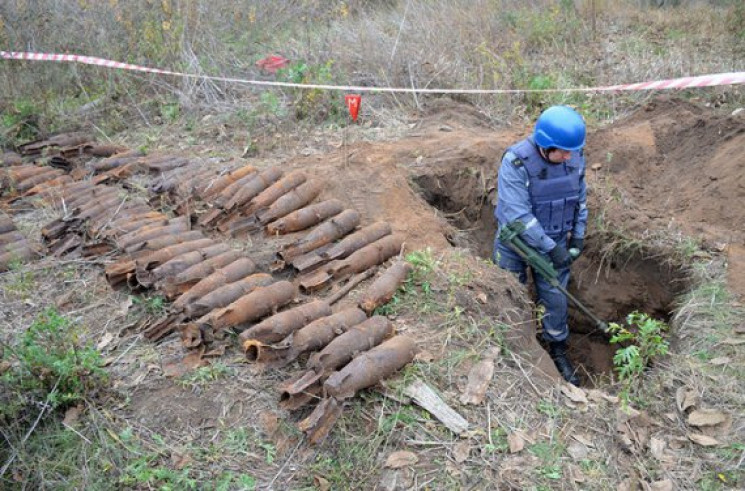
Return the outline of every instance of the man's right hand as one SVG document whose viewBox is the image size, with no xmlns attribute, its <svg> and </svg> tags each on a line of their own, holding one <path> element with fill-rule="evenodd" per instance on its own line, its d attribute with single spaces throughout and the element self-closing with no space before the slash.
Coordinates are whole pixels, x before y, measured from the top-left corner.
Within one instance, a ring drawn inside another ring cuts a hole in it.
<svg viewBox="0 0 745 491">
<path fill-rule="evenodd" d="M 548 254 L 553 264 L 556 269 L 562 269 L 567 268 L 571 265 L 572 259 L 566 248 L 562 246 L 557 244 Z"/>
</svg>

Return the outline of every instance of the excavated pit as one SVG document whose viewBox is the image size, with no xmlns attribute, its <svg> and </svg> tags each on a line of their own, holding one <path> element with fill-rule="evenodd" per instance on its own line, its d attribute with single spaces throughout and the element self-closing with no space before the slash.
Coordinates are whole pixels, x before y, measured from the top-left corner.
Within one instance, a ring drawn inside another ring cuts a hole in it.
<svg viewBox="0 0 745 491">
<path fill-rule="evenodd" d="M 666 322 L 670 320 L 676 298 L 685 288 L 680 272 L 661 258 L 640 252 L 619 255 L 611 259 L 600 252 L 603 248 L 602 238 L 592 235 L 591 228 L 585 252 L 573 265 L 569 291 L 600 318 L 608 322 L 624 323 L 627 314 L 638 310 Z M 494 188 L 483 183 L 495 181 L 485 175 L 490 169 L 463 168 L 453 171 L 441 171 L 436 174 L 423 174 L 413 178 L 413 184 L 422 197 L 445 217 L 455 230 L 447 238 L 453 246 L 466 247 L 482 258 L 491 258 L 496 224 L 492 213 L 496 194 Z M 593 383 L 600 377 L 609 375 L 613 367 L 613 357 L 616 347 L 610 345 L 606 336 L 595 328 L 594 323 L 570 303 L 570 315 L 569 324 L 571 333 L 569 356 L 575 364 L 584 383 Z M 534 298 L 534 290 L 529 280 L 529 287 Z"/>
</svg>

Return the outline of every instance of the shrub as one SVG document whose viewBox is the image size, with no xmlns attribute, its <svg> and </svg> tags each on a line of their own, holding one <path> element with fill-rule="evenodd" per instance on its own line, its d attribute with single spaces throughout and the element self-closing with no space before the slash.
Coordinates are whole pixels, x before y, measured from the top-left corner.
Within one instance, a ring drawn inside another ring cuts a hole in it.
<svg viewBox="0 0 745 491">
<path fill-rule="evenodd" d="M 0 379 L 4 402 L 0 407 L 0 418 L 16 418 L 30 401 L 43 401 L 54 409 L 67 407 L 84 399 L 89 392 L 96 389 L 106 378 L 105 372 L 100 366 L 100 355 L 93 347 L 81 345 L 71 321 L 61 315 L 53 308 L 49 308 L 41 314 L 23 334 L 16 346 L 6 346 L 2 354 L 2 363 L 6 368 Z"/>
<path fill-rule="evenodd" d="M 669 349 L 669 344 L 663 337 L 664 332 L 668 330 L 668 325 L 643 313 L 633 312 L 627 316 L 627 327 L 613 322 L 609 326 L 612 334 L 611 343 L 624 345 L 616 351 L 613 359 L 615 368 L 622 384 L 622 389 L 620 395 L 623 404 L 627 405 L 631 397 L 637 394 L 643 373 L 655 357 L 667 354 Z"/>
</svg>

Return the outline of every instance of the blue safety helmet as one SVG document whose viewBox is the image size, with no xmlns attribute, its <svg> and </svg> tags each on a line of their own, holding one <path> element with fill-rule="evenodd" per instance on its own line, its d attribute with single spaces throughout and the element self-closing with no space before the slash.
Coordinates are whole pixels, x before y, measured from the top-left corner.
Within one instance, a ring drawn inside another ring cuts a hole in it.
<svg viewBox="0 0 745 491">
<path fill-rule="evenodd" d="M 556 148 L 568 151 L 576 151 L 582 148 L 585 144 L 586 129 L 584 120 L 581 115 L 571 108 L 567 106 L 552 106 L 544 111 L 539 117 L 536 123 L 534 133 L 534 141 L 539 147 L 546 148 Z"/>
</svg>

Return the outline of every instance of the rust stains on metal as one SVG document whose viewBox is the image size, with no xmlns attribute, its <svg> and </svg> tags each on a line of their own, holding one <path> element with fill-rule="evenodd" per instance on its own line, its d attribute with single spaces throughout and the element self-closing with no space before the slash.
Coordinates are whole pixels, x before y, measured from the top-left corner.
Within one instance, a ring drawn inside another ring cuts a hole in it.
<svg viewBox="0 0 745 491">
<path fill-rule="evenodd" d="M 257 175 L 250 181 L 227 200 L 224 205 L 225 210 L 229 211 L 241 207 L 279 180 L 282 176 L 282 171 L 276 167 L 270 167 Z"/>
<path fill-rule="evenodd" d="M 273 235 L 285 234 L 304 230 L 342 212 L 344 208 L 343 204 L 340 200 L 334 199 L 330 199 L 319 203 L 307 206 L 284 216 L 266 226 L 266 234 Z"/>
<path fill-rule="evenodd" d="M 255 321 L 285 305 L 294 299 L 297 292 L 295 286 L 288 281 L 279 281 L 268 286 L 259 288 L 235 301 L 215 314 L 212 318 L 211 327 L 216 331 Z"/>
<path fill-rule="evenodd" d="M 316 300 L 276 314 L 251 327 L 239 335 L 239 341 L 242 346 L 248 340 L 254 340 L 264 343 L 274 343 L 280 341 L 295 331 L 317 319 L 331 315 L 331 307 L 324 301 Z"/>
<path fill-rule="evenodd" d="M 226 266 L 243 257 L 242 253 L 233 249 L 189 267 L 172 278 L 168 278 L 158 287 L 164 292 L 168 298 L 174 298 L 179 295 L 184 293 L 198 282 L 213 273 L 217 270 Z"/>
<path fill-rule="evenodd" d="M 135 162 L 144 156 L 143 152 L 139 150 L 128 150 L 121 153 L 118 153 L 90 165 L 90 168 L 95 172 L 104 172 Z"/>
<path fill-rule="evenodd" d="M 351 328 L 333 340 L 321 351 L 312 355 L 308 360 L 307 367 L 319 373 L 327 373 L 349 362 L 353 357 L 378 345 L 386 338 L 393 334 L 393 326 L 389 320 L 382 316 L 374 316 Z"/>
<path fill-rule="evenodd" d="M 350 308 L 316 320 L 295 332 L 277 345 L 268 345 L 261 347 L 261 353 L 248 353 L 256 356 L 256 361 L 272 367 L 281 367 L 291 362 L 303 353 L 323 348 L 338 334 L 346 331 L 353 326 L 364 321 L 367 317 L 364 312 L 357 308 Z"/>
<path fill-rule="evenodd" d="M 190 224 L 187 217 L 178 217 L 173 219 L 169 219 L 162 222 L 157 222 L 145 225 L 139 228 L 120 236 L 116 241 L 119 248 L 129 252 L 135 251 L 141 247 L 143 243 L 156 237 L 167 235 L 171 233 L 187 232 L 190 228 Z"/>
<path fill-rule="evenodd" d="M 186 305 L 185 311 L 190 318 L 207 315 L 211 312 L 225 307 L 258 288 L 265 287 L 270 285 L 275 281 L 271 275 L 264 273 L 255 273 L 233 282 L 224 285 L 203 295 L 199 298 L 191 303 Z"/>
<path fill-rule="evenodd" d="M 269 206 L 282 196 L 304 183 L 307 179 L 306 175 L 300 171 L 293 171 L 281 179 L 270 186 L 254 198 L 249 202 L 247 208 L 243 211 L 243 215 L 247 216 L 261 211 Z"/>
<path fill-rule="evenodd" d="M 370 285 L 363 295 L 359 303 L 360 308 L 370 315 L 375 309 L 389 302 L 392 298 L 398 289 L 403 283 L 413 268 L 410 264 L 404 261 L 397 261 L 392 265 L 378 278 Z"/>
<path fill-rule="evenodd" d="M 332 374 L 324 384 L 324 390 L 328 395 L 337 399 L 345 399 L 353 396 L 357 391 L 371 386 L 394 373 L 412 361 L 417 352 L 417 345 L 412 338 L 405 336 L 395 336 L 376 347 L 357 356 L 341 370 Z"/>
<path fill-rule="evenodd" d="M 404 243 L 404 236 L 400 234 L 393 234 L 384 237 L 358 250 L 345 259 L 333 264 L 329 269 L 332 276 L 336 279 L 346 277 L 352 274 L 361 272 L 371 267 L 381 264 L 390 258 L 400 253 Z"/>
<path fill-rule="evenodd" d="M 295 188 L 272 203 L 267 210 L 258 214 L 258 221 L 262 224 L 266 224 L 284 216 L 312 202 L 320 193 L 324 186 L 320 180 L 314 179 L 306 182 Z M 339 206 L 339 211 L 341 210 L 341 206 Z"/>
<path fill-rule="evenodd" d="M 315 445 L 323 442 L 338 419 L 341 414 L 342 406 L 338 401 L 332 398 L 328 398 L 323 400 L 310 415 L 298 424 L 298 428 L 308 436 L 308 440 L 310 444 Z"/>
<path fill-rule="evenodd" d="M 184 309 L 188 304 L 197 300 L 203 296 L 225 285 L 242 279 L 251 274 L 255 271 L 256 267 L 255 263 L 247 257 L 243 257 L 218 270 L 201 280 L 175 301 L 173 307 L 177 309 Z"/>
<path fill-rule="evenodd" d="M 159 281 L 172 277 L 190 267 L 223 253 L 227 252 L 231 249 L 227 244 L 221 243 L 214 243 L 210 246 L 187 252 L 174 257 L 155 268 L 151 272 L 142 271 L 142 277 L 138 271 L 138 280 L 141 285 L 148 287 Z"/>
<path fill-rule="evenodd" d="M 322 253 L 322 257 L 327 260 L 343 259 L 358 250 L 392 233 L 391 228 L 387 222 L 376 222 L 352 234 L 345 238 L 326 252 Z"/>
<path fill-rule="evenodd" d="M 218 195 L 220 193 L 231 184 L 249 174 L 256 172 L 256 168 L 252 166 L 245 166 L 231 171 L 221 176 L 215 178 L 205 183 L 200 187 L 197 188 L 197 193 L 203 200 L 207 201 Z"/>
</svg>

